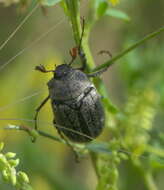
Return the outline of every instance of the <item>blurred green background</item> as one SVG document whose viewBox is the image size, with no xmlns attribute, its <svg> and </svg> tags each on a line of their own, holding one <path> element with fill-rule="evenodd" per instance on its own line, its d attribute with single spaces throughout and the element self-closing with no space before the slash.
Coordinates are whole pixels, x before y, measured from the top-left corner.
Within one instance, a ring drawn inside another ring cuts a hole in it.
<svg viewBox="0 0 164 190">
<path fill-rule="evenodd" d="M 50 74 L 43 74 L 34 70 L 36 65 L 43 64 L 48 68 L 53 68 L 54 64 L 59 64 L 70 61 L 69 50 L 75 45 L 72 35 L 70 26 L 60 7 L 57 6 L 46 9 L 47 15 L 45 16 L 42 11 L 38 9 L 5 47 L 0 53 L 0 119 L 7 118 L 33 119 L 37 105 L 47 96 L 48 91 L 46 83 L 53 76 Z M 3 130 L 3 127 L 10 123 L 18 125 L 25 124 L 32 127 L 34 123 L 25 121 L 20 121 L 0 120 L 0 141 L 4 141 L 5 145 L 5 150 L 16 152 L 21 161 L 19 167 L 29 175 L 33 188 L 37 190 L 93 190 L 96 186 L 96 176 L 92 167 L 89 157 L 86 156 L 80 163 L 75 163 L 73 154 L 67 146 L 41 137 L 38 138 L 36 143 L 32 143 L 29 137 L 24 132 L 8 131 Z M 164 122 L 164 57 L 164 35 L 162 34 L 144 44 L 144 45 L 123 58 L 111 67 L 102 77 L 107 87 L 112 102 L 122 109 L 130 94 L 137 89 L 141 89 L 153 83 L 160 97 L 160 102 L 154 123 L 154 129 L 152 139 L 159 135 L 159 132 L 164 132 L 163 124 Z M 95 61 L 97 65 L 102 63 L 109 57 L 96 55 L 101 50 L 110 50 L 114 56 L 118 52 L 137 40 L 160 27 L 164 24 L 164 1 L 160 0 L 156 1 L 152 0 L 122 0 L 117 7 L 129 15 L 131 19 L 129 22 L 124 22 L 111 17 L 103 17 L 93 28 L 90 38 L 90 45 Z M 4 7 L 0 3 L 0 44 L 3 43 L 24 17 L 24 14 L 20 14 L 17 6 Z M 39 128 L 52 134 L 57 135 L 56 131 L 51 123 L 53 119 L 50 103 L 47 103 L 39 115 Z M 160 168 L 156 173 L 156 178 L 157 186 L 162 190 L 164 185 L 164 171 Z M 125 182 L 121 189 L 132 189 L 131 185 L 127 186 L 126 181 L 130 174 L 133 169 L 129 167 L 129 175 L 124 175 L 124 168 L 120 165 L 121 175 L 125 177 Z M 82 1 L 81 12 L 83 16 L 87 15 L 88 1 Z M 54 26 L 56 27 L 51 32 L 42 39 L 35 43 L 39 36 L 43 35 Z M 8 64 L 8 60 L 25 48 L 24 52 Z M 10 190 L 11 187 L 0 183 L 0 189 Z M 131 176 L 131 183 L 135 183 L 136 176 Z M 137 184 L 135 189 L 145 189 L 142 185 L 138 187 Z M 100 138 L 109 135 L 104 132 Z"/>
</svg>

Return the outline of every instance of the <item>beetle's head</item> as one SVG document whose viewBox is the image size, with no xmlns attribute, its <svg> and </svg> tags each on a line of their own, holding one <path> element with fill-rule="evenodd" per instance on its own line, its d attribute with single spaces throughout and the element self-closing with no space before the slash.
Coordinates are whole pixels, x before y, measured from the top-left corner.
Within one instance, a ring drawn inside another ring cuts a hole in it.
<svg viewBox="0 0 164 190">
<path fill-rule="evenodd" d="M 62 78 L 62 77 L 67 75 L 70 74 L 71 71 L 73 70 L 72 67 L 67 64 L 64 64 L 57 66 L 54 72 L 54 78 Z"/>
<path fill-rule="evenodd" d="M 66 64 L 63 64 L 58 66 L 54 69 L 56 70 L 45 70 L 47 69 L 43 66 L 45 65 L 40 65 L 35 67 L 35 70 L 37 70 L 44 73 L 52 72 L 54 73 L 54 77 L 55 79 L 59 79 L 67 75 L 72 73 L 73 69 L 70 65 Z"/>
</svg>

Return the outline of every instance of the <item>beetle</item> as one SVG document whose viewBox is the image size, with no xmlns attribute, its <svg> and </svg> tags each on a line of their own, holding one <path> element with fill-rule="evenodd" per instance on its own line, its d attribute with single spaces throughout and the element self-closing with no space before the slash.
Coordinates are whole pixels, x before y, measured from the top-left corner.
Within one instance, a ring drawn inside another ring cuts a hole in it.
<svg viewBox="0 0 164 190">
<path fill-rule="evenodd" d="M 47 98 L 43 102 L 37 109 L 37 114 L 42 106 L 51 98 L 51 104 L 55 117 L 54 123 L 60 126 L 64 126 L 66 128 L 58 127 L 57 126 L 58 132 L 62 133 L 66 136 L 72 141 L 77 142 L 88 142 L 97 137 L 101 132 L 104 126 L 104 112 L 103 107 L 101 103 L 101 97 L 98 93 L 93 83 L 91 82 L 86 74 L 78 69 L 75 69 L 69 65 L 64 64 L 57 66 L 55 70 L 53 71 L 54 75 L 52 79 L 48 82 L 49 94 Z M 42 72 L 50 72 L 45 69 L 43 65 L 36 68 Z M 73 132 L 78 130 L 79 134 Z M 73 131 L 67 130 L 65 128 L 71 129 Z"/>
<path fill-rule="evenodd" d="M 51 105 L 55 118 L 53 122 L 57 129 L 57 130 L 61 137 L 65 139 L 65 136 L 70 140 L 74 142 L 83 143 L 89 142 L 101 134 L 102 130 L 104 126 L 105 118 L 104 110 L 101 101 L 101 97 L 98 92 L 96 88 L 89 78 L 91 77 L 95 77 L 103 72 L 107 70 L 106 68 L 96 72 L 88 74 L 84 73 L 84 70 L 86 66 L 86 61 L 85 56 L 81 48 L 81 43 L 84 30 L 84 23 L 79 47 L 77 48 L 73 48 L 70 52 L 72 59 L 69 64 L 63 64 L 56 67 L 55 70 L 48 70 L 42 65 L 38 66 L 37 65 L 35 69 L 41 72 L 45 73 L 49 72 L 53 72 L 53 78 L 47 83 L 49 91 L 49 94 L 44 100 L 41 104 L 36 110 L 35 119 L 35 128 L 37 131 L 37 120 L 38 114 L 40 110 L 49 99 L 51 100 Z M 77 55 L 77 50 L 83 64 L 81 68 L 73 68 L 71 65 L 76 57 Z"/>
</svg>

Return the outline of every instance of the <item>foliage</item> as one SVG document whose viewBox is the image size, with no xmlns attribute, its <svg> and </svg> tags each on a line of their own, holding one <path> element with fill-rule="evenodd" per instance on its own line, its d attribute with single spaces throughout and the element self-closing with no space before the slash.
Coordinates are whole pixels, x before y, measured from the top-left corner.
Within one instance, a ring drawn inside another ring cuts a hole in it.
<svg viewBox="0 0 164 190">
<path fill-rule="evenodd" d="M 10 152 L 5 153 L 7 154 L 0 153 L 0 171 L 2 178 L 5 184 L 6 182 L 16 188 L 14 189 L 21 190 L 32 190 L 32 188 L 29 184 L 29 179 L 26 173 L 21 171 L 16 171 L 16 167 L 17 167 L 19 163 L 19 159 L 14 159 L 14 158 L 16 155 L 16 153 Z M 1 141 L 0 146 L 0 151 L 2 151 L 4 145 Z"/>
<path fill-rule="evenodd" d="M 164 168 L 163 132 L 158 131 L 158 126 L 157 118 L 163 122 L 163 118 L 159 114 L 163 108 L 163 100 L 164 95 L 163 84 L 164 80 L 163 76 L 164 68 L 162 64 L 160 64 L 164 57 L 161 53 L 164 46 L 160 45 L 157 50 L 145 44 L 147 40 L 157 36 L 164 31 L 163 27 L 148 35 L 143 38 L 130 34 L 128 36 L 129 28 L 125 29 L 124 33 L 127 39 L 120 43 L 124 44 L 123 50 L 109 60 L 97 67 L 95 66 L 95 62 L 92 55 L 89 40 L 90 35 L 93 29 L 98 22 L 108 17 L 119 19 L 120 23 L 132 21 L 128 14 L 121 10 L 121 8 L 117 9 L 116 6 L 119 2 L 118 0 L 93 0 L 88 2 L 88 12 L 85 18 L 85 25 L 84 36 L 82 40 L 82 50 L 85 54 L 87 62 L 87 67 L 86 72 L 94 72 L 108 67 L 112 65 L 122 57 L 122 63 L 120 67 L 121 83 L 125 88 L 126 98 L 122 97 L 123 102 L 119 106 L 112 103 L 111 98 L 108 94 L 106 86 L 100 78 L 93 80 L 98 90 L 101 94 L 103 98 L 103 102 L 106 115 L 106 130 L 107 137 L 101 142 L 97 141 L 83 146 L 78 144 L 70 143 L 81 157 L 89 153 L 97 178 L 97 190 L 139 189 L 140 188 L 147 190 L 157 190 L 155 174 Z M 79 45 L 82 30 L 81 23 L 81 17 L 80 6 L 83 1 L 67 0 L 44 0 L 39 2 L 42 6 L 46 6 L 50 7 L 59 4 L 68 19 L 72 29 L 73 37 L 77 47 Z M 50 134 L 44 132 L 40 130 L 36 132 L 28 126 L 12 124 L 7 127 L 7 129 L 25 130 L 33 139 L 38 139 L 39 135 L 62 143 L 66 143 L 62 139 Z M 17 183 L 16 178 L 17 174 L 8 176 L 8 181 L 16 186 Z M 133 50 L 132 54 L 125 55 Z M 136 48 L 144 44 L 144 47 Z M 63 189 L 67 189 L 66 185 Z M 8 163 L 7 159 L 3 156 Z M 139 41 L 135 39 L 140 39 Z"/>
</svg>

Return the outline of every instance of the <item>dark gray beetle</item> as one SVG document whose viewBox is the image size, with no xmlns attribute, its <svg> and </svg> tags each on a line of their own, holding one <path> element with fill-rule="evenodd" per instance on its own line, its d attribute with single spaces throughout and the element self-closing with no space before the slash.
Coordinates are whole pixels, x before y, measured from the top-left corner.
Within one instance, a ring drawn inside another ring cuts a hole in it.
<svg viewBox="0 0 164 190">
<path fill-rule="evenodd" d="M 59 133 L 64 138 L 63 133 L 67 137 L 72 141 L 77 142 L 88 142 L 99 136 L 104 126 L 104 112 L 103 107 L 101 103 L 101 98 L 96 89 L 94 85 L 88 78 L 96 76 L 101 73 L 99 72 L 92 74 L 86 74 L 78 69 L 74 69 L 68 64 L 63 64 L 58 66 L 54 69 L 56 70 L 48 71 L 41 65 L 36 67 L 35 69 L 45 73 L 48 72 L 54 72 L 54 77 L 48 82 L 49 94 L 48 96 L 37 109 L 35 120 L 37 120 L 37 116 L 39 111 L 49 98 L 51 99 L 51 103 L 55 118 L 54 123 L 58 127 L 56 127 Z"/>
<path fill-rule="evenodd" d="M 35 69 L 45 73 L 49 72 L 53 72 L 54 74 L 53 78 L 48 82 L 49 94 L 48 96 L 41 104 L 36 110 L 35 121 L 35 129 L 37 129 L 37 117 L 40 110 L 47 101 L 51 98 L 51 103 L 55 118 L 54 123 L 57 130 L 61 137 L 70 145 L 68 141 L 65 139 L 65 135 L 69 140 L 76 142 L 88 142 L 92 140 L 97 137 L 101 133 L 104 126 L 105 117 L 103 107 L 101 103 L 101 98 L 94 85 L 89 79 L 89 77 L 95 77 L 108 69 L 106 68 L 94 73 L 86 74 L 83 72 L 86 66 L 86 61 L 84 53 L 81 49 L 81 45 L 82 39 L 84 32 L 84 19 L 83 24 L 82 33 L 80 41 L 78 48 L 73 48 L 71 52 L 72 59 L 69 64 L 64 64 L 57 66 L 55 70 L 46 70 L 43 65 L 37 66 Z M 82 62 L 82 67 L 78 69 L 71 67 L 71 65 L 76 57 L 78 54 Z M 102 53 L 109 53 L 104 51 L 99 52 Z"/>
</svg>

